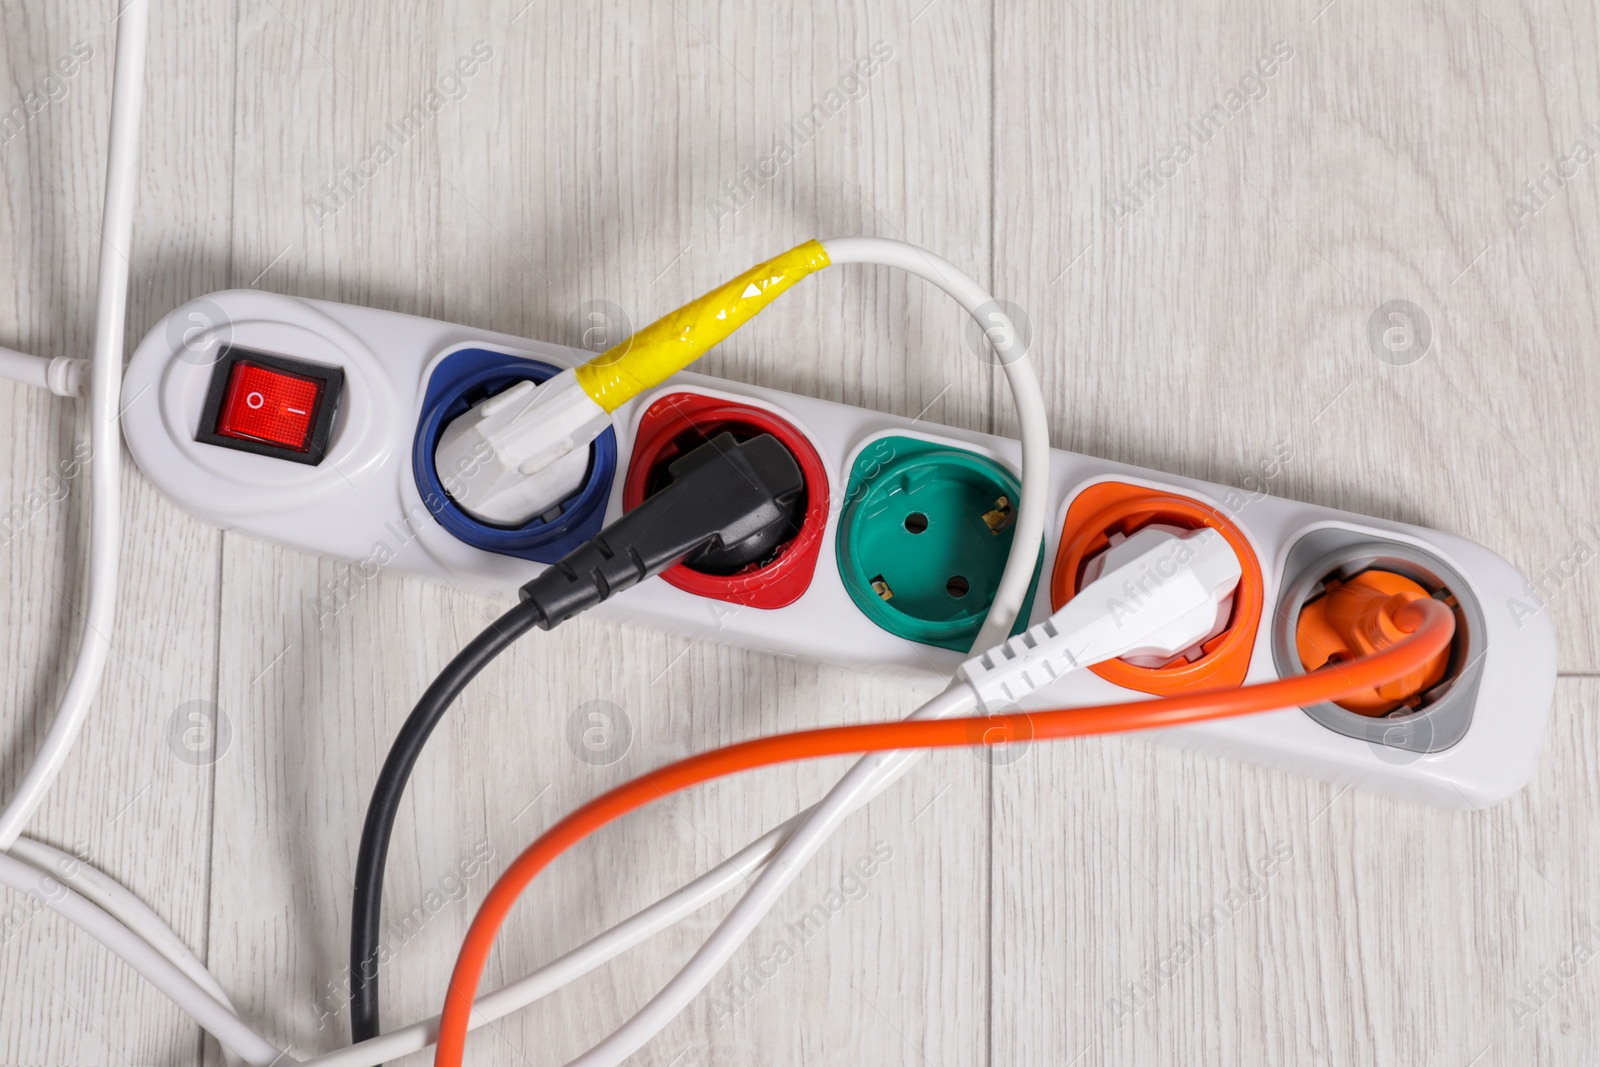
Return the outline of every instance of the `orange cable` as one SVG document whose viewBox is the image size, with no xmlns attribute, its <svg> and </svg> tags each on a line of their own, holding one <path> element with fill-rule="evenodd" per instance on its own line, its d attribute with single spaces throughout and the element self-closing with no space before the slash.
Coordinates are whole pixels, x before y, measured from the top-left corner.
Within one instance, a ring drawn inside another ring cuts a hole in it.
<svg viewBox="0 0 1600 1067">
<path fill-rule="evenodd" d="M 1125 703 L 1024 713 L 818 728 L 754 739 L 691 756 L 630 780 L 585 804 L 555 824 L 521 854 L 500 877 L 477 912 L 460 950 L 444 1003 L 435 1060 L 436 1067 L 458 1067 L 462 1063 L 470 1013 L 491 948 L 512 907 L 540 872 L 562 853 L 603 826 L 651 802 L 694 785 L 747 770 L 791 761 L 888 750 L 986 745 L 1159 728 L 1348 698 L 1414 671 L 1449 646 L 1455 631 L 1454 615 L 1443 603 L 1429 599 L 1411 602 L 1394 613 L 1395 623 L 1411 635 L 1382 651 L 1330 665 L 1316 672 L 1252 685 Z"/>
</svg>

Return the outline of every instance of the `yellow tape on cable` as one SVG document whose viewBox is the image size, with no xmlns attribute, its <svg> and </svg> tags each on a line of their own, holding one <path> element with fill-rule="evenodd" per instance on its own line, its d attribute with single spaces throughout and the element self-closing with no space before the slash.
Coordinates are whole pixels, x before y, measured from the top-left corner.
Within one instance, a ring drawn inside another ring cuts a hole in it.
<svg viewBox="0 0 1600 1067">
<path fill-rule="evenodd" d="M 799 280 L 831 264 L 823 244 L 813 239 L 755 267 L 662 318 L 575 369 L 580 387 L 602 408 L 611 413 L 632 397 L 678 372 L 748 321 Z"/>
</svg>

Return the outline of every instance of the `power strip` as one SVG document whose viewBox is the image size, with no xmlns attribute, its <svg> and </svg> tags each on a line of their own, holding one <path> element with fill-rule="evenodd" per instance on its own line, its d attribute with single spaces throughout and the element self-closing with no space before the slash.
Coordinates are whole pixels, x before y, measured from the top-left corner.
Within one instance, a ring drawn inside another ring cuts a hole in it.
<svg viewBox="0 0 1600 1067">
<path fill-rule="evenodd" d="M 1009 440 L 684 372 L 616 411 L 615 433 L 597 441 L 562 506 L 517 529 L 486 528 L 455 506 L 431 460 L 438 430 L 470 400 L 587 360 L 593 353 L 399 314 L 248 290 L 207 295 L 170 313 L 140 344 L 125 376 L 123 431 L 139 467 L 177 506 L 212 523 L 346 562 L 365 578 L 380 569 L 416 574 L 506 596 L 652 489 L 651 476 L 688 437 L 721 427 L 775 433 L 799 458 L 808 482 L 808 508 L 802 532 L 769 565 L 727 578 L 676 568 L 598 608 L 609 616 L 725 643 L 852 667 L 948 677 L 962 660 L 1008 537 L 1019 449 Z M 1300 606 L 1320 592 L 1323 580 L 1375 567 L 1405 576 L 1455 606 L 1460 634 L 1448 676 L 1418 707 L 1375 719 L 1328 704 L 1156 732 L 1161 740 L 1450 808 L 1486 807 L 1518 791 L 1534 772 L 1554 691 L 1556 646 L 1547 617 L 1512 614 L 1526 579 L 1503 559 L 1475 543 L 1445 533 L 1238 490 L 1057 450 L 1051 457 L 1051 523 L 1029 621 L 1039 621 L 1091 571 L 1097 549 L 1145 523 L 1217 526 L 1235 543 L 1246 569 L 1226 630 L 1174 666 L 1117 663 L 1073 674 L 1028 699 L 1027 707 L 1074 706 L 1299 673 L 1293 632 Z"/>
</svg>

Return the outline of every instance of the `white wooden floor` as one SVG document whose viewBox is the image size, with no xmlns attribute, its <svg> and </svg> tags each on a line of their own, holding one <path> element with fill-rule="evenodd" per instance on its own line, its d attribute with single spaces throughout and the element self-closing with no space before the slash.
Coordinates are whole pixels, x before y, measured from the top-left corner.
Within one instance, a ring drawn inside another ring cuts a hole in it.
<svg viewBox="0 0 1600 1067">
<path fill-rule="evenodd" d="M 811 236 L 876 233 L 939 249 L 1023 308 L 1037 332 L 1057 445 L 1238 485 L 1288 450 L 1270 492 L 1436 527 L 1483 541 L 1534 577 L 1559 634 L 1562 675 L 1544 763 L 1527 792 L 1487 813 L 1444 813 L 1119 738 L 1038 748 L 1010 766 L 939 754 L 848 826 L 739 958 L 755 969 L 862 856 L 889 856 L 818 935 L 739 1003 L 714 990 L 637 1057 L 642 1064 L 1380 1063 L 1490 1066 L 1600 1062 L 1600 737 L 1599 527 L 1600 481 L 1600 23 L 1591 4 L 1522 1 L 982 0 L 598 3 L 574 0 L 155 0 L 130 338 L 191 296 L 247 285 L 574 342 L 576 308 L 607 299 L 640 324 L 768 255 Z M 195 945 L 252 1021 L 299 1057 L 346 1041 L 341 984 L 353 855 L 365 799 L 389 739 L 428 679 L 502 604 L 385 574 L 320 627 L 309 605 L 334 566 L 192 522 L 129 470 L 121 624 L 98 712 L 35 829 L 125 879 Z M 388 907 L 418 904 L 477 849 L 500 866 L 552 819 L 603 787 L 687 751 L 790 726 L 901 716 L 922 689 L 587 620 L 524 642 L 476 683 L 420 764 L 394 843 Z M 0 113 L 37 91 L 50 102 L 0 147 L 0 344 L 52 355 L 88 352 L 113 40 L 113 0 L 0 2 Z M 714 374 L 983 430 L 1012 426 L 999 379 L 964 347 L 959 312 L 918 285 L 853 268 L 811 281 L 706 361 Z M 81 598 L 85 487 L 57 467 L 86 431 L 80 405 L 0 383 L 0 507 L 24 507 L 0 547 L 0 789 L 15 785 L 64 684 Z M 546 877 L 504 937 L 490 980 L 520 975 L 710 865 L 823 790 L 839 763 L 766 773 L 699 791 L 613 827 Z M 0 1063 L 216 1064 L 217 1046 L 101 948 L 48 914 L 7 929 L 0 947 Z M 606 1034 L 665 980 L 710 927 L 716 910 L 477 1039 L 475 1062 L 557 1065 Z M 479 873 L 401 949 L 385 980 L 388 1026 L 430 1013 L 487 874 Z M 580 762 L 563 739 L 569 715 L 589 700 L 612 700 L 632 722 L 632 747 L 612 766 Z M 1420 360 L 1380 361 L 1368 340 L 1369 317 L 1392 298 L 1423 308 L 1432 336 Z M 220 708 L 228 741 L 198 758 L 172 738 L 196 706 Z M 408 139 L 392 129 L 433 91 L 441 105 Z M 493 52 L 470 77 L 440 82 L 474 48 Z M 1198 939 L 1190 926 L 1221 903 L 1229 918 Z M 827 116 L 808 139 L 788 125 L 808 112 Z M 77 48 L 75 76 L 44 81 Z"/>
</svg>

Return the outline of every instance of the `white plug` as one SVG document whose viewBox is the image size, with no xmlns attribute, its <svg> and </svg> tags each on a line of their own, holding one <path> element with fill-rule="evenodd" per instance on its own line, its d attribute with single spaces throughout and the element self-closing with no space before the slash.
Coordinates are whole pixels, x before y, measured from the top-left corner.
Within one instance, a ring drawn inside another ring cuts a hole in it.
<svg viewBox="0 0 1600 1067">
<path fill-rule="evenodd" d="M 1146 528 L 1107 552 L 1101 574 L 1048 619 L 964 663 L 957 674 L 972 686 L 986 712 L 1016 704 L 1022 697 L 1078 668 L 1116 658 L 1150 656 L 1171 659 L 1212 634 L 1242 575 L 1238 556 L 1218 530 L 1204 529 L 1182 536 L 1166 529 Z"/>
<path fill-rule="evenodd" d="M 480 521 L 500 525 L 518 525 L 549 513 L 560 501 L 581 489 L 588 469 L 588 445 L 611 425 L 611 416 L 582 389 L 570 368 L 541 384 L 526 380 L 475 405 L 445 426 L 435 452 L 436 470 L 447 492 L 461 508 Z"/>
</svg>

